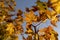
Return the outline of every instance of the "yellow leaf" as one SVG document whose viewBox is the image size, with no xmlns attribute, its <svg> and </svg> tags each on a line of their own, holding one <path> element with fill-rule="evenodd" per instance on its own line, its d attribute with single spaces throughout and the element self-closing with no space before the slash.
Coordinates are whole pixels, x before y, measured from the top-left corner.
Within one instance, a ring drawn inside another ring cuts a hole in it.
<svg viewBox="0 0 60 40">
<path fill-rule="evenodd" d="M 54 10 L 58 13 L 60 13 L 60 1 L 57 2 L 51 5 Z"/>
<path fill-rule="evenodd" d="M 7 27 L 6 31 L 10 32 L 8 33 L 11 34 L 15 31 L 14 30 L 13 27 L 14 29 L 14 25 L 11 23 L 10 23 L 6 25 Z"/>
<path fill-rule="evenodd" d="M 12 3 L 15 5 L 13 6 L 16 6 L 16 2 Z"/>
<path fill-rule="evenodd" d="M 57 14 L 53 9 L 51 12 L 51 16 L 57 15 Z"/>
<path fill-rule="evenodd" d="M 26 30 L 26 31 L 28 34 L 34 32 L 30 29 Z"/>
<path fill-rule="evenodd" d="M 52 25 L 57 26 L 56 24 L 58 20 L 59 19 L 55 16 L 57 15 L 53 16 L 52 15 L 51 23 Z"/>
<path fill-rule="evenodd" d="M 38 40 L 38 34 L 36 34 L 36 40 Z"/>
<path fill-rule="evenodd" d="M 45 40 L 43 39 L 47 40 L 45 39 L 50 40 L 57 40 L 58 37 L 54 35 L 58 35 L 57 34 L 53 29 L 51 26 L 49 26 L 40 30 L 42 30 L 43 33 L 44 31 L 44 35 L 41 34 L 40 36 L 40 40 Z M 40 31 L 40 33 L 41 33 L 41 32 Z"/>
<path fill-rule="evenodd" d="M 41 40 L 45 40 L 45 38 L 41 36 L 40 37 L 39 39 Z"/>
<path fill-rule="evenodd" d="M 4 2 L 0 2 L 0 5 L 2 8 L 5 7 Z"/>
<path fill-rule="evenodd" d="M 45 12 L 48 18 L 51 19 L 51 12 L 49 10 L 45 10 L 47 11 Z"/>
<path fill-rule="evenodd" d="M 54 34 L 51 34 L 50 40 L 55 40 Z"/>
<path fill-rule="evenodd" d="M 38 8 L 40 9 L 38 10 L 43 10 L 44 11 L 48 9 L 47 6 L 47 4 L 43 2 L 39 1 L 36 2 Z"/>
<path fill-rule="evenodd" d="M 59 1 L 57 0 L 47 0 L 52 3 Z"/>
<path fill-rule="evenodd" d="M 31 12 L 25 14 L 25 21 L 29 23 L 36 22 L 37 20 L 37 18 L 33 11 L 29 11 Z"/>
</svg>

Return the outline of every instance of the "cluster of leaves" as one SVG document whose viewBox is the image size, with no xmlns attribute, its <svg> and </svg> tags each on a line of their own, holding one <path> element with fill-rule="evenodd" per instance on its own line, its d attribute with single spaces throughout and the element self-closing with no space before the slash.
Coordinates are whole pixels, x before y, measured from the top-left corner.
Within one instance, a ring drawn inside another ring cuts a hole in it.
<svg viewBox="0 0 60 40">
<path fill-rule="evenodd" d="M 58 33 L 54 31 L 52 27 L 50 26 L 46 27 L 48 28 L 44 28 L 40 30 L 39 29 L 40 35 L 40 40 L 58 40 L 57 35 L 58 37 Z"/>
<path fill-rule="evenodd" d="M 42 2 L 38 0 L 36 3 L 36 6 L 32 6 L 32 8 L 30 9 L 29 8 L 26 8 L 26 13 L 25 13 L 25 20 L 27 22 L 28 26 L 26 27 L 26 34 L 28 34 L 29 35 L 28 38 L 26 40 L 30 40 L 31 39 L 32 40 L 33 39 L 33 40 L 58 40 L 57 36 L 57 33 L 49 26 L 48 28 L 41 29 L 43 30 L 46 29 L 44 32 L 46 34 L 39 36 L 39 34 L 38 34 L 38 30 L 36 31 L 36 28 L 37 26 L 32 26 L 34 22 L 40 22 L 41 21 L 41 22 L 46 22 L 48 18 L 53 26 L 58 26 L 56 25 L 57 21 L 59 21 L 59 16 L 58 15 L 59 15 L 60 9 L 59 8 L 60 6 L 59 6 L 60 5 L 60 1 L 59 0 L 48 0 L 48 2 Z M 38 15 L 35 15 L 35 12 L 38 11 L 39 16 Z M 34 30 L 31 28 L 34 27 L 35 30 L 35 33 Z M 48 31 L 48 33 L 46 32 L 45 31 Z M 39 37 L 41 38 L 39 39 Z M 49 9 L 49 8 L 51 8 Z M 40 33 L 42 33 L 40 32 Z M 29 37 L 31 37 L 29 38 Z M 51 10 L 50 10 L 51 9 Z M 31 27 L 32 26 L 32 27 Z M 32 38 L 32 39 L 31 38 Z"/>
<path fill-rule="evenodd" d="M 53 25 L 56 26 L 56 22 L 59 21 L 58 16 L 59 15 L 59 12 L 58 11 L 60 11 L 59 9 L 59 5 L 57 1 L 56 3 L 51 3 L 51 1 L 53 1 L 53 0 L 48 0 L 47 4 L 46 2 L 41 2 L 41 1 L 38 1 L 36 2 L 36 6 L 32 6 L 32 9 L 28 9 L 27 7 L 26 10 L 29 13 L 27 14 L 25 19 L 26 19 L 26 23 L 27 21 L 30 21 L 30 22 L 33 21 L 33 22 L 39 22 L 39 21 L 43 21 L 44 22 L 46 21 L 46 19 L 50 19 L 51 20 L 51 23 Z M 34 12 L 38 11 L 39 14 L 39 16 L 35 15 Z M 31 18 L 29 16 L 32 15 Z M 56 9 L 55 6 L 56 6 Z M 49 8 L 51 8 L 49 9 Z M 57 10 L 59 10 L 57 11 Z M 34 14 L 34 16 L 33 15 Z M 27 16 L 27 15 L 29 15 Z M 34 19 L 33 18 L 34 17 Z M 58 0 L 57 0 L 58 1 Z M 60 1 L 59 1 L 60 2 Z M 57 3 L 57 4 L 56 3 Z M 53 7 L 54 6 L 54 7 Z M 58 6 L 58 7 L 57 6 Z M 50 10 L 51 9 L 51 10 Z M 32 17 L 33 16 L 33 17 Z M 32 19 L 32 20 L 31 20 Z"/>
<path fill-rule="evenodd" d="M 0 40 L 18 40 L 18 35 L 16 35 L 20 33 L 24 31 L 23 30 L 21 23 L 23 22 L 23 19 L 21 15 L 23 15 L 21 13 L 23 12 L 20 10 L 19 9 L 16 15 L 17 16 L 15 19 L 12 19 L 13 15 L 14 17 L 15 15 L 16 14 L 11 14 L 11 11 L 13 13 L 15 10 L 14 11 L 16 4 L 15 0 L 0 0 Z"/>
<path fill-rule="evenodd" d="M 23 34 L 24 32 L 22 24 L 25 22 L 26 22 L 26 31 L 25 31 L 25 34 L 28 34 L 28 37 L 27 38 L 24 38 L 24 36 L 22 36 L 23 37 L 23 40 L 58 40 L 57 36 L 58 36 L 57 32 L 55 32 L 51 26 L 49 26 L 48 27 L 41 30 L 39 29 L 37 30 L 37 28 L 36 28 L 39 24 L 35 26 L 33 25 L 33 23 L 38 23 L 38 22 L 42 22 L 43 23 L 43 22 L 46 22 L 48 18 L 51 21 L 51 23 L 53 26 L 58 26 L 56 25 L 57 21 L 59 21 L 59 19 L 58 19 L 59 17 L 58 15 L 59 15 L 60 12 L 60 1 L 59 0 L 48 0 L 48 2 L 41 2 L 41 1 L 39 1 L 39 0 L 36 2 L 36 6 L 32 6 L 32 8 L 29 9 L 29 8 L 26 8 L 26 12 L 23 13 L 21 10 L 18 10 L 17 14 L 13 14 L 13 12 L 15 12 L 14 8 L 15 9 L 16 3 L 15 0 L 0 0 L 0 40 L 18 40 L 18 35 L 17 34 Z M 36 11 L 38 12 L 39 16 L 35 14 Z M 14 19 L 12 19 L 13 16 L 17 16 Z M 40 33 L 42 33 L 41 36 Z M 11 12 L 12 12 L 12 15 Z M 49 8 L 51 8 L 49 9 Z M 23 16 L 23 15 L 25 15 Z M 51 9 L 51 10 L 50 10 Z M 32 27 L 33 27 L 33 28 Z M 34 29 L 34 30 L 33 30 Z"/>
</svg>

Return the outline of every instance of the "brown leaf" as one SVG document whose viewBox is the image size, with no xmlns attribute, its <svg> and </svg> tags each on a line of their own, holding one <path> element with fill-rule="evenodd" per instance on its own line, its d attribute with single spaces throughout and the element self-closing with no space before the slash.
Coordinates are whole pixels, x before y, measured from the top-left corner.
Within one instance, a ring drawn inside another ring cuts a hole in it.
<svg viewBox="0 0 60 40">
<path fill-rule="evenodd" d="M 29 12 L 31 10 L 28 8 L 26 8 L 26 11 Z"/>
<path fill-rule="evenodd" d="M 23 12 L 19 9 L 17 15 L 18 16 L 22 15 Z"/>
<path fill-rule="evenodd" d="M 38 7 L 36 6 L 32 6 L 32 9 L 30 10 L 34 11 L 34 12 L 38 10 Z"/>
<path fill-rule="evenodd" d="M 47 17 L 45 13 L 41 14 L 40 13 L 40 17 L 42 21 L 44 21 L 48 18 Z"/>
<path fill-rule="evenodd" d="M 32 36 L 28 36 L 26 40 L 32 40 Z"/>
</svg>

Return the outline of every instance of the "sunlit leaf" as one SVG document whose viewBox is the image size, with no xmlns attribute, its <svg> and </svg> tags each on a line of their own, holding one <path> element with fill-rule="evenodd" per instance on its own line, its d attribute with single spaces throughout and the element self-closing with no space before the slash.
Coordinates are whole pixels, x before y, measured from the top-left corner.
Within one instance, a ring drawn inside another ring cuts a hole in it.
<svg viewBox="0 0 60 40">
<path fill-rule="evenodd" d="M 54 3 L 58 1 L 59 0 L 47 0 L 51 3 Z"/>
<path fill-rule="evenodd" d="M 27 29 L 26 32 L 26 34 L 32 34 L 33 32 L 33 30 L 31 29 Z"/>
<path fill-rule="evenodd" d="M 40 27 L 40 23 L 39 22 L 43 23 L 43 22 L 46 23 L 47 19 L 49 20 L 51 24 L 54 26 L 58 26 L 56 24 L 59 21 L 58 18 L 60 17 L 58 15 L 60 14 L 60 0 L 49 0 L 46 3 L 45 0 L 42 1 L 42 0 L 38 0 L 36 1 L 36 5 L 31 6 L 32 8 L 26 8 L 26 10 L 24 11 L 19 9 L 19 10 L 17 9 L 15 10 L 16 3 L 15 0 L 0 0 L 0 40 L 20 40 L 18 38 L 19 35 L 21 34 L 23 40 L 58 40 L 58 33 L 50 26 L 44 28 L 46 28 L 40 29 L 38 27 Z M 26 33 L 27 34 L 27 37 L 24 37 Z M 37 25 L 35 25 L 36 23 Z M 25 28 L 27 28 L 25 29 Z M 38 24 L 37 23 L 38 23 Z M 43 24 L 42 24 L 43 25 Z M 25 26 L 26 26 L 26 27 Z M 23 28 L 24 28 L 24 29 Z"/>
<path fill-rule="evenodd" d="M 55 3 L 54 3 L 51 5 L 50 5 L 52 8 L 54 10 L 58 13 L 60 13 L 60 1 L 59 1 Z"/>
<path fill-rule="evenodd" d="M 15 26 L 14 30 L 15 28 L 15 33 L 17 34 L 21 34 L 23 31 L 23 27 L 20 25 L 19 25 Z"/>
<path fill-rule="evenodd" d="M 14 30 L 13 27 L 14 29 L 14 24 L 10 23 L 8 25 L 7 23 L 7 27 L 6 31 L 10 32 L 8 33 L 11 34 L 15 31 Z"/>
<path fill-rule="evenodd" d="M 51 12 L 49 10 L 45 10 L 47 11 L 45 12 L 48 18 L 51 19 Z"/>
<path fill-rule="evenodd" d="M 51 26 L 47 26 L 49 27 L 42 29 L 42 32 L 44 32 L 44 35 L 41 34 L 40 37 L 41 40 L 45 40 L 43 39 L 48 40 L 57 40 L 58 37 L 54 35 L 57 35 L 57 31 L 56 33 Z M 40 33 L 41 33 L 41 32 L 40 31 Z"/>
<path fill-rule="evenodd" d="M 38 21 L 37 20 L 37 18 L 33 11 L 28 12 L 30 13 L 25 13 L 26 18 L 25 16 L 25 18 L 26 22 L 30 23 Z"/>
<path fill-rule="evenodd" d="M 52 25 L 57 26 L 56 24 L 58 20 L 59 19 L 55 16 L 53 16 L 51 22 Z"/>
<path fill-rule="evenodd" d="M 47 5 L 46 7 L 47 4 L 43 2 L 39 1 L 36 2 L 38 8 L 40 9 L 38 10 L 45 10 L 43 11 L 47 10 Z"/>
</svg>

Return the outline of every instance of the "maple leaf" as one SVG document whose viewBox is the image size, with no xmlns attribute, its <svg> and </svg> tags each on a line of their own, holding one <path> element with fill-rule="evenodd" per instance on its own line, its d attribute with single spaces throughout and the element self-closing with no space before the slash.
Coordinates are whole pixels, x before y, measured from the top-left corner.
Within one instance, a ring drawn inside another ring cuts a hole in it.
<svg viewBox="0 0 60 40">
<path fill-rule="evenodd" d="M 16 6 L 16 2 L 14 0 L 13 5 Z"/>
<path fill-rule="evenodd" d="M 33 30 L 31 29 L 27 29 L 25 33 L 28 34 L 33 34 Z"/>
<path fill-rule="evenodd" d="M 43 2 L 39 1 L 36 2 L 38 8 L 40 9 L 38 10 L 44 10 L 44 11 L 48 9 L 47 6 L 47 4 Z"/>
<path fill-rule="evenodd" d="M 29 12 L 31 10 L 28 8 L 26 8 L 26 11 Z"/>
<path fill-rule="evenodd" d="M 12 10 L 10 11 L 14 10 L 14 6 L 8 5 L 9 7 L 8 6 L 9 10 Z"/>
<path fill-rule="evenodd" d="M 33 36 L 34 37 L 33 40 L 38 40 L 38 34 L 35 33 Z"/>
<path fill-rule="evenodd" d="M 55 40 L 55 38 L 54 34 L 51 34 L 50 40 Z"/>
<path fill-rule="evenodd" d="M 40 38 L 42 40 L 44 39 L 49 40 L 57 40 L 57 36 L 54 35 L 57 35 L 57 31 L 56 33 L 51 26 L 48 26 L 48 27 L 41 29 L 40 33 L 43 32 L 44 32 L 43 36 L 41 33 Z"/>
<path fill-rule="evenodd" d="M 10 23 L 6 25 L 7 27 L 6 31 L 10 32 L 8 33 L 11 34 L 15 31 L 14 30 L 13 27 L 14 29 L 14 24 Z"/>
<path fill-rule="evenodd" d="M 38 21 L 37 20 L 37 18 L 33 11 L 31 11 L 25 14 L 25 18 L 24 18 L 27 23 L 30 23 Z"/>
<path fill-rule="evenodd" d="M 15 22 L 17 24 L 22 24 L 23 22 L 23 17 L 19 15 L 19 16 L 16 17 Z"/>
<path fill-rule="evenodd" d="M 57 26 L 56 24 L 58 20 L 59 19 L 55 16 L 52 16 L 51 23 L 52 25 Z"/>
<path fill-rule="evenodd" d="M 47 0 L 51 3 L 54 3 L 58 1 L 59 0 Z"/>
<path fill-rule="evenodd" d="M 21 34 L 23 32 L 23 28 L 22 25 L 16 25 L 14 28 L 15 33 L 17 34 Z"/>
<path fill-rule="evenodd" d="M 53 10 L 57 12 L 55 13 L 60 13 L 60 1 L 56 2 L 54 2 L 54 3 L 50 5 Z"/>
<path fill-rule="evenodd" d="M 48 18 L 46 14 L 44 13 L 42 14 L 40 14 L 40 20 L 44 21 Z"/>
<path fill-rule="evenodd" d="M 45 40 L 43 36 L 41 36 L 40 35 L 39 40 Z"/>
<path fill-rule="evenodd" d="M 21 14 L 24 13 L 20 10 L 18 10 L 17 16 L 23 15 Z"/>
<path fill-rule="evenodd" d="M 55 21 L 53 21 L 55 20 L 51 21 L 51 23 L 53 26 L 57 26 Z"/>
<path fill-rule="evenodd" d="M 4 2 L 0 2 L 0 5 L 3 9 L 5 7 Z"/>
<path fill-rule="evenodd" d="M 0 22 L 3 22 L 6 16 L 5 15 L 1 16 L 0 14 Z"/>
<path fill-rule="evenodd" d="M 38 7 L 36 6 L 32 6 L 32 9 L 30 10 L 34 11 L 34 12 L 38 10 Z"/>
<path fill-rule="evenodd" d="M 51 19 L 51 14 L 50 10 L 46 10 L 45 13 L 47 15 L 48 19 Z"/>
<path fill-rule="evenodd" d="M 58 14 L 53 10 L 49 13 L 51 13 L 51 16 L 54 16 Z"/>
<path fill-rule="evenodd" d="M 32 40 L 32 36 L 28 36 L 26 40 Z"/>
</svg>

